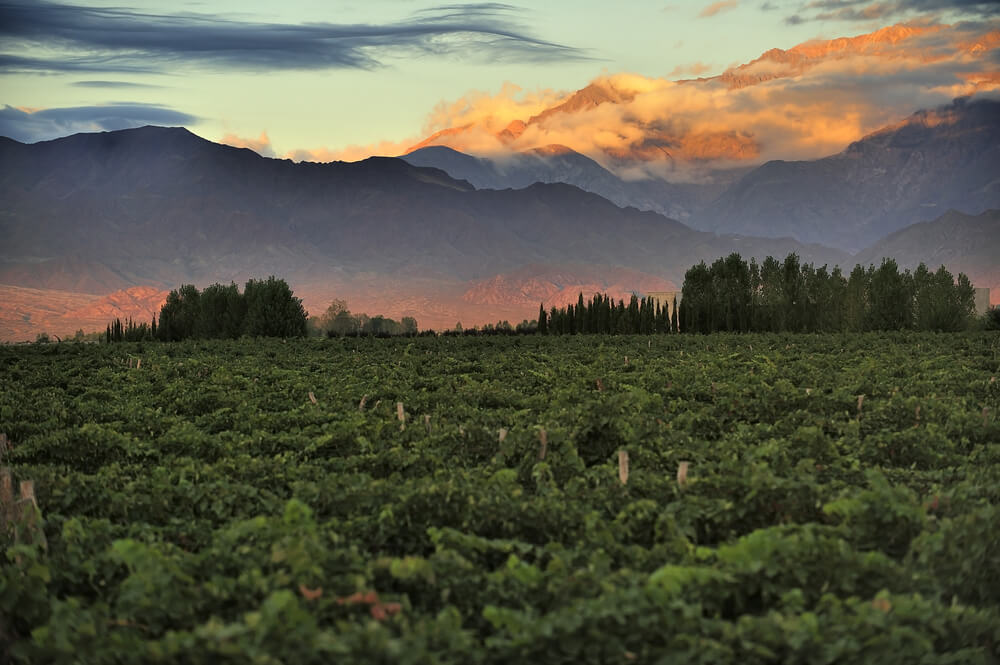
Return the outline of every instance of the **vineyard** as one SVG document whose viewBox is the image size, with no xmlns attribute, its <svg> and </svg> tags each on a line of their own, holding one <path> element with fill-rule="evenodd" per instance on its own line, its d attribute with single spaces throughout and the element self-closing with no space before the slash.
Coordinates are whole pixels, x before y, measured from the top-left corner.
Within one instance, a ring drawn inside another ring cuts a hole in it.
<svg viewBox="0 0 1000 665">
<path fill-rule="evenodd" d="M 33 663 L 848 663 L 997 663 L 1000 655 L 1000 341 L 996 334 L 828 334 L 363 338 L 0 346 L 0 450 L 14 486 L 0 516 L 0 662 Z M 25 480 L 33 481 L 34 501 L 17 493 Z"/>
</svg>

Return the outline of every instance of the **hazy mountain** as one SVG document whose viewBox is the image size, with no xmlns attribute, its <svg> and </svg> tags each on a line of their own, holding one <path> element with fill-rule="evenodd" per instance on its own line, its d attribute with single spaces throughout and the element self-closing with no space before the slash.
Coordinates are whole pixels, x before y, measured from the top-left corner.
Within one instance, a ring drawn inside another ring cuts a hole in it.
<svg viewBox="0 0 1000 665">
<path fill-rule="evenodd" d="M 888 236 L 857 255 L 854 263 L 878 265 L 883 257 L 892 257 L 903 267 L 912 269 L 922 262 L 932 270 L 943 264 L 954 274 L 965 272 L 976 286 L 992 288 L 993 303 L 1000 303 L 1000 210 L 990 210 L 974 216 L 951 210 L 934 220 L 914 224 Z"/>
<path fill-rule="evenodd" d="M 807 260 L 833 264 L 843 253 L 790 240 L 765 240 L 700 232 L 660 215 L 617 206 L 596 195 L 565 184 L 537 184 L 518 190 L 479 190 L 436 169 L 419 168 L 395 158 L 374 158 L 355 163 L 314 164 L 263 158 L 249 150 L 213 144 L 180 129 L 150 128 L 81 135 L 30 145 L 0 140 L 0 199 L 6 203 L 0 220 L 0 284 L 102 294 L 140 284 L 169 289 L 185 282 L 204 284 L 274 274 L 284 277 L 317 308 L 323 298 L 337 295 L 382 305 L 386 314 L 400 315 L 440 298 L 452 303 L 441 311 L 441 318 L 462 315 L 469 303 L 461 298 L 473 283 L 532 264 L 555 266 L 562 264 L 621 266 L 679 283 L 690 264 L 736 251 L 746 256 L 797 252 Z"/>
<path fill-rule="evenodd" d="M 960 99 L 948 106 L 932 111 L 919 111 L 903 122 L 863 138 L 839 154 L 819 160 L 795 162 L 772 161 L 750 172 L 725 192 L 703 212 L 692 218 L 691 223 L 701 229 L 757 235 L 790 236 L 804 242 L 816 242 L 856 251 L 905 226 L 928 217 L 928 213 L 953 209 L 973 213 L 1000 206 L 1000 101 L 984 99 L 970 102 Z"/>
<path fill-rule="evenodd" d="M 432 145 L 417 149 L 400 157 L 410 164 L 441 169 L 454 178 L 466 180 L 477 188 L 500 189 L 523 188 L 535 183 L 566 183 L 597 194 L 622 207 L 630 206 L 643 210 L 650 210 L 678 220 L 684 221 L 712 201 L 745 170 L 720 173 L 712 184 L 669 183 L 658 179 L 624 180 L 588 157 L 563 146 L 551 145 L 519 153 L 510 153 L 494 159 L 469 155 L 441 145 Z"/>
</svg>

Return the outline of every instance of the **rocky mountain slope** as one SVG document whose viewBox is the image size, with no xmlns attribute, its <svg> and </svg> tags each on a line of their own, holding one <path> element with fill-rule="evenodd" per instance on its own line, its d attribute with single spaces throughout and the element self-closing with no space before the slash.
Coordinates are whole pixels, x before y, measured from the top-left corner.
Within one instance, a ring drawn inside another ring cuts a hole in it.
<svg viewBox="0 0 1000 665">
<path fill-rule="evenodd" d="M 951 210 L 931 221 L 917 223 L 891 234 L 857 255 L 854 261 L 863 265 L 878 264 L 883 257 L 893 257 L 901 267 L 913 269 L 922 261 L 932 270 L 943 264 L 955 274 L 962 271 L 969 276 L 974 285 L 991 289 L 991 297 L 994 304 L 1000 304 L 1000 210 L 993 209 L 974 216 Z"/>
<path fill-rule="evenodd" d="M 854 143 L 840 154 L 814 161 L 772 161 L 743 176 L 706 209 L 692 218 L 691 223 L 701 229 L 752 235 L 792 236 L 803 242 L 821 243 L 856 252 L 890 233 L 950 208 L 973 214 L 1000 206 L 1000 101 L 985 99 L 969 102 L 960 98 L 950 105 L 931 111 L 920 111 L 898 125 L 888 127 Z"/>
</svg>

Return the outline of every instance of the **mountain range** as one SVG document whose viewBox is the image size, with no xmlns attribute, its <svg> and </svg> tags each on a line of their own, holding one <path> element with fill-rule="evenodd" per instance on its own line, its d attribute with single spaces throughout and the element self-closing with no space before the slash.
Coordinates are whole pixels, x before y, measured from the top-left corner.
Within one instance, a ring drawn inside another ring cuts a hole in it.
<svg viewBox="0 0 1000 665">
<path fill-rule="evenodd" d="M 1000 207 L 1000 101 L 985 99 L 973 101 L 958 99 L 951 105 L 932 110 L 919 111 L 902 122 L 883 129 L 849 145 L 843 152 L 823 159 L 808 161 L 772 161 L 750 171 L 690 220 L 700 229 L 764 235 L 788 235 L 801 241 L 821 243 L 855 252 L 906 226 L 951 209 L 972 213 Z"/>
<path fill-rule="evenodd" d="M 689 266 L 736 251 L 747 257 L 798 253 L 806 262 L 850 266 L 893 256 L 908 268 L 921 261 L 968 273 L 977 284 L 1000 289 L 997 265 L 1000 219 L 996 210 L 972 217 L 957 210 L 891 234 L 854 258 L 841 248 L 761 236 L 777 229 L 807 237 L 802 229 L 817 228 L 847 239 L 867 229 L 893 228 L 941 205 L 977 212 L 997 204 L 996 102 L 958 103 L 946 109 L 921 114 L 851 145 L 843 154 L 812 162 L 766 164 L 743 175 L 714 195 L 707 187 L 687 200 L 703 206 L 695 219 L 715 219 L 721 233 L 699 230 L 658 213 L 615 205 L 644 190 L 668 203 L 675 194 L 658 192 L 656 182 L 626 182 L 587 157 L 561 147 L 532 150 L 504 162 L 474 157 L 442 146 L 426 146 L 402 158 L 373 158 L 353 163 L 296 163 L 206 141 L 183 129 L 153 127 L 74 136 L 28 145 L 0 137 L 0 291 L 0 339 L 24 339 L 44 329 L 62 335 L 116 316 L 148 319 L 168 290 L 184 283 L 238 282 L 273 274 L 286 278 L 312 311 L 322 311 L 332 298 L 346 298 L 354 311 L 416 317 L 422 326 L 438 328 L 534 317 L 539 302 L 565 305 L 582 292 L 605 291 L 626 299 L 631 292 L 675 290 Z M 813 226 L 782 225 L 767 210 L 813 210 Z M 558 180 L 573 179 L 615 201 Z"/>
<path fill-rule="evenodd" d="M 549 145 L 520 152 L 509 153 L 493 158 L 466 154 L 443 145 L 429 145 L 404 154 L 400 158 L 414 165 L 441 169 L 455 178 L 465 180 L 477 188 L 499 189 L 522 188 L 534 183 L 566 183 L 597 194 L 620 206 L 653 211 L 689 224 L 693 213 L 704 209 L 747 169 L 731 169 L 717 173 L 710 183 L 671 183 L 657 179 L 625 180 L 588 157 L 561 145 Z"/>
<path fill-rule="evenodd" d="M 477 187 L 516 188 L 531 182 L 566 182 L 596 193 L 619 205 L 660 212 L 700 230 L 768 237 L 785 237 L 856 252 L 896 230 L 952 209 L 973 213 L 1000 206 L 1000 102 L 989 98 L 971 100 L 961 98 L 944 107 L 916 112 L 904 120 L 854 142 L 839 154 L 811 161 L 770 161 L 758 167 L 716 171 L 708 183 L 672 183 L 657 179 L 624 180 L 595 161 L 564 146 L 548 146 L 492 159 L 464 154 L 443 145 L 425 146 L 401 157 L 412 164 L 439 168 L 456 178 L 465 179 Z"/>
<path fill-rule="evenodd" d="M 796 252 L 809 261 L 832 264 L 845 258 L 843 251 L 786 240 L 702 232 L 653 212 L 619 207 L 599 196 L 565 184 L 534 184 L 518 190 L 480 190 L 437 169 L 417 167 L 395 158 L 373 158 L 354 163 L 302 163 L 264 158 L 249 150 L 214 144 L 179 128 L 148 128 L 79 135 L 29 145 L 0 138 L 0 200 L 6 201 L 0 223 L 0 285 L 102 295 L 140 285 L 166 290 L 182 283 L 242 282 L 249 277 L 273 274 L 286 278 L 313 311 L 321 311 L 332 297 L 347 297 L 352 308 L 397 316 L 415 316 L 423 326 L 449 327 L 464 317 L 466 323 L 529 318 L 538 310 L 519 297 L 494 296 L 483 285 L 492 281 L 508 294 L 519 280 L 533 282 L 532 301 L 540 281 L 552 297 L 568 286 L 636 288 L 636 283 L 679 284 L 690 264 L 736 251 L 748 257 Z M 522 273 L 526 266 L 538 266 L 530 277 Z"/>
</svg>

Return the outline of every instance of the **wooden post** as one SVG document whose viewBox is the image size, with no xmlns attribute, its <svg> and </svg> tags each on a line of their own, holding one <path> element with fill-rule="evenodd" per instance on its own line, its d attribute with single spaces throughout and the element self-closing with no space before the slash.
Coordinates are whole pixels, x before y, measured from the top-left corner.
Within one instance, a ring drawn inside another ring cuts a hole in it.
<svg viewBox="0 0 1000 665">
<path fill-rule="evenodd" d="M 539 460 L 544 460 L 547 452 L 547 434 L 545 429 L 541 429 L 539 432 L 540 447 L 539 456 Z"/>
<path fill-rule="evenodd" d="M 424 417 L 424 422 L 426 430 L 428 434 L 431 432 L 431 418 L 429 414 L 425 414 Z"/>
<path fill-rule="evenodd" d="M 358 406 L 359 411 L 364 411 L 365 405 L 368 397 L 367 395 L 363 395 L 359 402 L 359 408 Z"/>
<path fill-rule="evenodd" d="M 8 524 L 13 523 L 14 519 L 14 500 L 12 474 L 10 468 L 5 467 L 0 470 L 0 532 L 6 531 Z"/>
<path fill-rule="evenodd" d="M 312 404 L 316 404 L 318 403 L 316 398 L 313 392 L 309 390 L 308 397 Z"/>
<path fill-rule="evenodd" d="M 502 443 L 505 439 L 507 436 L 508 432 L 507 428 L 500 428 L 498 432 L 498 441 Z"/>
<path fill-rule="evenodd" d="M 861 394 L 862 395 L 858 395 L 857 404 L 857 417 L 859 420 L 862 410 L 863 403 L 865 395 Z"/>
<path fill-rule="evenodd" d="M 629 474 L 629 456 L 627 450 L 619 450 L 618 456 L 619 468 L 619 479 L 622 485 L 627 485 Z"/>
<path fill-rule="evenodd" d="M 0 471 L 0 526 L 0 530 L 5 531 L 13 530 L 14 542 L 21 544 L 37 544 L 47 549 L 47 542 L 40 523 L 40 512 L 35 495 L 33 481 L 29 480 L 21 481 L 19 486 L 20 494 L 20 500 L 14 500 L 12 482 L 12 476 L 9 468 L 5 468 Z"/>
<path fill-rule="evenodd" d="M 679 464 L 677 474 L 677 482 L 679 486 L 683 488 L 687 481 L 687 478 L 689 466 L 689 461 L 680 461 Z"/>
<path fill-rule="evenodd" d="M 405 417 L 404 406 L 402 402 L 397 402 L 396 407 L 397 417 L 400 422 L 400 431 L 405 430 Z"/>
</svg>

